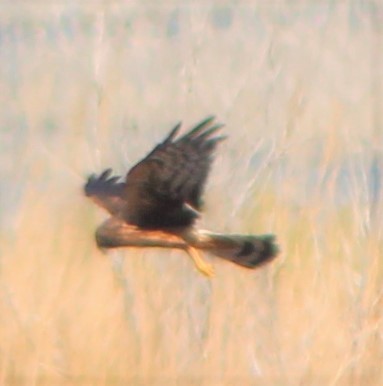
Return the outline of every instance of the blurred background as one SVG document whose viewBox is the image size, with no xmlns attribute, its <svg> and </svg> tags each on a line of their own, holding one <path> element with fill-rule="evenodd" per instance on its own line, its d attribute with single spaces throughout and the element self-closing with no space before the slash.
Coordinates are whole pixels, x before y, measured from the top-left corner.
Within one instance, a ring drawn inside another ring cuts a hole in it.
<svg viewBox="0 0 383 386">
<path fill-rule="evenodd" d="M 383 385 L 383 265 L 382 260 L 383 228 L 382 189 L 383 167 L 383 4 L 379 1 L 220 1 L 214 2 L 154 1 L 62 1 L 2 2 L 0 17 L 0 258 L 0 385 Z M 282 252 L 276 261 L 256 271 L 245 270 L 226 261 L 207 256 L 217 272 L 212 281 L 201 276 L 183 251 L 129 249 L 102 253 L 94 243 L 94 230 L 108 216 L 83 196 L 82 189 L 86 176 L 109 166 L 122 175 L 164 137 L 175 123 L 182 120 L 186 129 L 211 113 L 226 124 L 224 131 L 228 138 L 218 151 L 205 196 L 206 205 L 201 227 L 216 231 L 239 233 L 276 233 Z"/>
</svg>

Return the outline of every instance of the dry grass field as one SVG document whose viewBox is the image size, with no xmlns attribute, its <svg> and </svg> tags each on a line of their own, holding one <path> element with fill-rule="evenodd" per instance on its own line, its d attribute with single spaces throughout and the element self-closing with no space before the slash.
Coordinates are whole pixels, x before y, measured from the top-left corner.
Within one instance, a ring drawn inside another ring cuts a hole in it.
<svg viewBox="0 0 383 386">
<path fill-rule="evenodd" d="M 383 90 L 383 7 L 379 1 L 268 2 L 224 1 L 206 5 L 202 2 L 82 2 L 62 1 L 3 2 L 0 8 L 0 385 L 187 385 L 275 385 L 350 386 L 383 384 Z M 148 152 L 180 118 L 187 128 L 210 113 L 226 124 L 227 140 L 219 149 L 206 192 L 206 210 L 200 226 L 211 230 L 238 233 L 277 233 L 282 252 L 278 259 L 264 268 L 250 272 L 223 260 L 207 256 L 217 272 L 212 281 L 201 276 L 185 253 L 177 251 L 129 249 L 104 253 L 95 248 L 94 230 L 107 215 L 82 196 L 82 186 L 87 175 L 110 166 L 121 174 Z"/>
</svg>

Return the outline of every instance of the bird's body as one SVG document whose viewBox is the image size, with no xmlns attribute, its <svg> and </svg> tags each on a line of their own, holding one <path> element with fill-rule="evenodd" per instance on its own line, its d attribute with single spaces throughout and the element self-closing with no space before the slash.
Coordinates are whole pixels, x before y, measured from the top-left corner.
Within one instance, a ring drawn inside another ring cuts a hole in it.
<svg viewBox="0 0 383 386">
<path fill-rule="evenodd" d="M 217 134 L 223 125 L 213 123 L 215 117 L 209 117 L 200 123 L 183 136 L 176 138 L 182 124 L 176 125 L 163 142 L 158 145 L 142 160 L 130 169 L 124 181 L 119 177 L 110 176 L 112 172 L 109 168 L 98 177 L 91 175 L 84 188 L 85 194 L 90 197 L 99 205 L 104 207 L 113 217 L 104 223 L 95 234 L 99 246 L 108 248 L 126 246 L 151 246 L 171 248 L 179 248 L 187 250 L 201 271 L 209 275 L 211 270 L 198 254 L 196 249 L 208 250 L 217 255 L 247 267 L 252 268 L 272 259 L 278 253 L 272 236 L 219 235 L 199 232 L 193 227 L 202 207 L 202 194 L 216 147 L 225 137 Z M 169 239 L 176 240 L 175 244 L 169 243 Z"/>
</svg>

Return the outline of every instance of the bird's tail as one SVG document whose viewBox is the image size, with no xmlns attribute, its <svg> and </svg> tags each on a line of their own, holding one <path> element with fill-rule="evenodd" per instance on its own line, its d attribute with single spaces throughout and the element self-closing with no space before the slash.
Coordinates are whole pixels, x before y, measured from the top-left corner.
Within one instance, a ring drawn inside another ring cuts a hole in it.
<svg viewBox="0 0 383 386">
<path fill-rule="evenodd" d="M 256 268 L 274 259 L 279 254 L 279 248 L 275 241 L 275 236 L 271 234 L 263 235 L 235 235 L 217 234 L 204 231 L 199 234 L 200 243 L 199 247 L 217 256 L 247 268 Z"/>
</svg>

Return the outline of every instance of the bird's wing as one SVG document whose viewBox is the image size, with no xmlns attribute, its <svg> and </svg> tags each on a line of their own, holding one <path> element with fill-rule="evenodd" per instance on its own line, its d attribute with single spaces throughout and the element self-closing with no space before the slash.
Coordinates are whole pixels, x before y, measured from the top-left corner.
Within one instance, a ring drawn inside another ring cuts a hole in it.
<svg viewBox="0 0 383 386">
<path fill-rule="evenodd" d="M 158 145 L 141 161 L 130 170 L 126 177 L 127 195 L 127 202 L 133 202 L 137 211 L 141 205 L 148 207 L 152 206 L 157 208 L 163 204 L 168 210 L 173 205 L 188 204 L 197 210 L 201 208 L 201 197 L 208 173 L 212 162 L 214 149 L 219 142 L 225 138 L 224 136 L 215 136 L 216 132 L 224 125 L 214 123 L 214 117 L 208 117 L 193 128 L 189 132 L 177 139 L 176 138 L 182 123 L 177 124 L 162 143 Z"/>
<path fill-rule="evenodd" d="M 120 219 L 114 217 L 104 222 L 97 230 L 96 235 L 97 245 L 102 248 L 132 247 L 150 247 L 173 248 L 185 249 L 192 258 L 198 269 L 205 275 L 210 276 L 213 274 L 213 269 L 203 258 L 199 251 L 208 252 L 246 268 L 255 269 L 271 261 L 279 255 L 279 248 L 274 235 L 246 235 L 224 234 L 215 233 L 191 228 L 189 230 L 179 233 L 175 232 L 171 233 L 156 230 L 150 231 L 132 226 Z"/>
<path fill-rule="evenodd" d="M 89 177 L 84 187 L 85 195 L 91 198 L 99 205 L 104 208 L 113 215 L 116 215 L 124 210 L 126 203 L 124 196 L 125 182 L 118 182 L 121 177 L 117 176 L 112 176 L 112 169 L 107 169 L 98 176 L 94 175 L 94 174 Z"/>
</svg>

